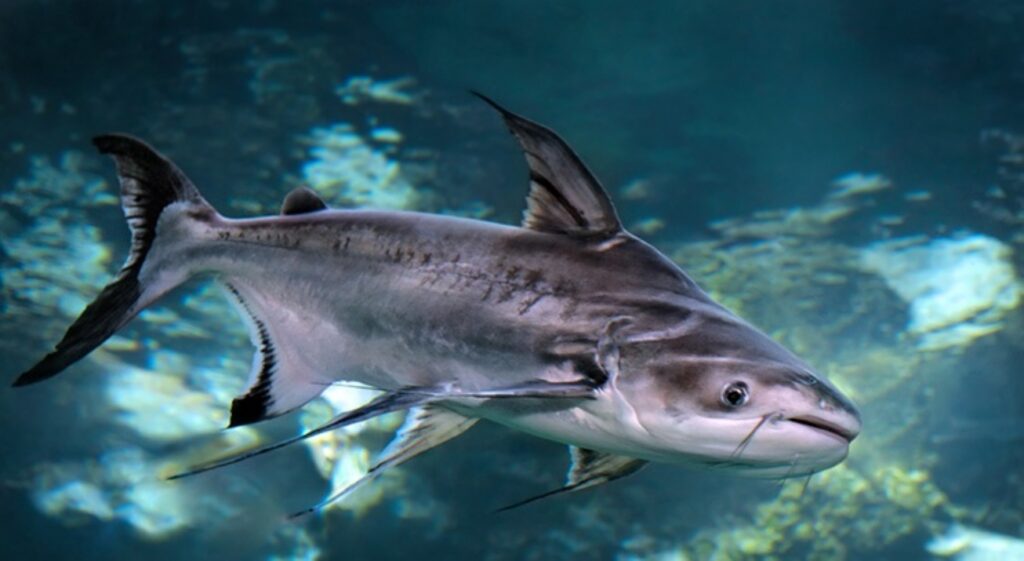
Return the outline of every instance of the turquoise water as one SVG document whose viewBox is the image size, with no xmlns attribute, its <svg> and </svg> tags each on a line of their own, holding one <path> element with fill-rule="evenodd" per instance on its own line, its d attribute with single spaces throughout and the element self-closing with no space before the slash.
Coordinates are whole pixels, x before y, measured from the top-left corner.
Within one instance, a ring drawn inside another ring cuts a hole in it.
<svg viewBox="0 0 1024 561">
<path fill-rule="evenodd" d="M 177 162 L 223 214 L 240 217 L 277 212 L 285 192 L 304 183 L 336 206 L 422 210 L 517 224 L 524 206 L 526 173 L 519 151 L 494 113 L 467 92 L 475 89 L 562 133 L 605 184 L 627 226 L 681 264 L 712 295 L 803 356 L 861 405 L 865 427 L 846 462 L 807 481 L 762 481 L 660 464 L 622 481 L 498 514 L 493 510 L 561 484 L 568 460 L 564 447 L 487 423 L 396 470 L 341 504 L 294 522 L 284 520 L 359 473 L 402 422 L 400 414 L 182 482 L 162 478 L 203 460 L 286 437 L 368 397 L 346 387 L 296 413 L 250 427 L 223 431 L 231 398 L 242 392 L 253 351 L 242 322 L 211 283 L 194 280 L 133 322 L 99 351 L 47 384 L 0 391 L 1 554 L 6 559 L 758 559 L 1024 559 L 1024 446 L 1020 278 L 1024 208 L 1024 10 L 1012 2 L 719 3 L 523 2 L 71 2 L 54 0 L 0 5 L 0 330 L 0 350 L 10 381 L 55 344 L 69 323 L 117 270 L 129 247 L 112 167 L 88 142 L 94 134 L 121 130 L 145 139 Z"/>
</svg>

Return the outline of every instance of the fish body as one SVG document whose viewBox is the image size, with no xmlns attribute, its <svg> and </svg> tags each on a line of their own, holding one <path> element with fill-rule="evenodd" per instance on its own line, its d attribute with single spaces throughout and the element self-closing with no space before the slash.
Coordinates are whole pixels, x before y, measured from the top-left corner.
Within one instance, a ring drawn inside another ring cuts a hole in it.
<svg viewBox="0 0 1024 561">
<path fill-rule="evenodd" d="M 531 186 L 523 228 L 424 213 L 329 209 L 314 193 L 300 188 L 287 196 L 280 216 L 229 220 L 215 211 L 175 165 L 142 142 L 120 134 L 96 138 L 97 147 L 115 159 L 121 180 L 122 200 L 133 234 L 132 252 L 120 274 L 81 315 L 52 353 L 17 379 L 20 386 L 51 377 L 88 353 L 153 301 L 194 275 L 210 275 L 223 284 L 247 322 L 257 351 L 247 391 L 232 402 L 231 426 L 252 423 L 295 410 L 336 382 L 357 382 L 386 392 L 381 398 L 314 431 L 326 430 L 391 410 L 414 408 L 410 423 L 369 475 L 458 435 L 480 418 L 571 445 L 573 464 L 565 490 L 587 487 L 633 473 L 648 461 L 703 464 L 755 475 L 786 477 L 812 473 L 841 462 L 860 427 L 859 413 L 849 400 L 792 353 L 714 301 L 677 266 L 652 247 L 623 229 L 605 191 L 565 142 L 550 130 L 487 102 L 498 109 L 526 154 Z"/>
</svg>

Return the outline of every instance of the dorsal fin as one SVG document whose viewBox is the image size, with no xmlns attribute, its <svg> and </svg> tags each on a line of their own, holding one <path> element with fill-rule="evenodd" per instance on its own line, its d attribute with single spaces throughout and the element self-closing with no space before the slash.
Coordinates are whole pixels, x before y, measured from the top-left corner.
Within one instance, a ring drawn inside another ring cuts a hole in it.
<svg viewBox="0 0 1024 561">
<path fill-rule="evenodd" d="M 540 231 L 590 237 L 609 237 L 621 231 L 622 227 L 608 195 L 599 182 L 565 141 L 548 128 L 510 112 L 480 93 L 472 92 L 499 112 L 524 151 L 529 168 L 530 190 L 523 222 L 524 227 Z"/>
<path fill-rule="evenodd" d="M 287 194 L 282 204 L 281 211 L 281 215 L 293 215 L 309 213 L 327 209 L 327 205 L 314 191 L 307 187 L 301 186 L 295 188 Z"/>
</svg>

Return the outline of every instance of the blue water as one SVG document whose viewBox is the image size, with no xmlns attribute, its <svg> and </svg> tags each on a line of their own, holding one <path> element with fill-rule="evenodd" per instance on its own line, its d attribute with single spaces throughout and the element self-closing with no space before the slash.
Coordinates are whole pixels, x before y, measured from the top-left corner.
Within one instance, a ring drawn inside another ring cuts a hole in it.
<svg viewBox="0 0 1024 561">
<path fill-rule="evenodd" d="M 333 205 L 405 208 L 518 223 L 524 204 L 526 173 L 519 151 L 494 113 L 467 92 L 474 89 L 562 133 L 605 184 L 626 225 L 673 258 L 714 295 L 827 373 L 862 406 L 865 428 L 844 464 L 804 483 L 748 480 L 676 466 L 656 465 L 620 482 L 494 515 L 494 509 L 561 484 L 568 459 L 563 446 L 486 424 L 404 466 L 355 503 L 288 523 L 284 516 L 319 501 L 331 485 L 302 446 L 183 482 L 164 482 L 162 476 L 220 453 L 293 434 L 329 408 L 324 402 L 243 433 L 223 433 L 229 399 L 241 391 L 252 352 L 242 324 L 207 282 L 191 282 L 124 330 L 120 339 L 47 384 L 0 391 L 0 556 L 6 559 L 833 559 L 927 559 L 940 554 L 967 560 L 980 539 L 954 551 L 926 547 L 954 523 L 1024 540 L 1024 423 L 1019 256 L 1024 226 L 1024 7 L 1000 1 L 820 2 L 286 2 L 8 1 L 0 7 L 0 349 L 9 381 L 43 355 L 118 267 L 129 246 L 111 164 L 93 152 L 90 137 L 117 130 L 147 139 L 186 171 L 214 206 L 232 217 L 276 212 L 284 194 L 299 183 L 313 186 Z M 385 444 L 399 416 L 343 438 L 332 450 L 371 454 Z M 841 197 L 844 177 L 865 188 Z"/>
</svg>

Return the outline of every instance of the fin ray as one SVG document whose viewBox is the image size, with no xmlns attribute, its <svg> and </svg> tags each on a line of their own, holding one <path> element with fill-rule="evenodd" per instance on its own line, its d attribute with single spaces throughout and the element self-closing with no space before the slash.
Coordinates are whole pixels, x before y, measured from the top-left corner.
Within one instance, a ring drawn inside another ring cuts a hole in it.
<svg viewBox="0 0 1024 561">
<path fill-rule="evenodd" d="M 14 386 L 28 385 L 53 377 L 91 352 L 138 314 L 143 309 L 172 288 L 185 280 L 184 276 L 171 278 L 164 272 L 164 278 L 142 278 L 143 264 L 157 240 L 157 225 L 166 208 L 179 204 L 184 205 L 191 216 L 216 214 L 191 182 L 177 166 L 141 140 L 122 134 L 109 134 L 94 138 L 93 143 L 101 153 L 109 155 L 114 159 L 119 178 L 122 207 L 131 232 L 130 252 L 118 274 L 80 314 L 51 352 L 15 380 Z"/>
<path fill-rule="evenodd" d="M 633 474 L 647 464 L 647 461 L 625 456 L 615 455 L 574 446 L 570 446 L 571 465 L 567 478 L 567 484 L 573 486 L 577 490 L 598 485 Z"/>
<path fill-rule="evenodd" d="M 291 514 L 288 518 L 292 519 L 318 511 L 332 503 L 342 500 L 353 492 L 374 480 L 388 470 L 401 464 L 460 435 L 474 425 L 479 419 L 467 417 L 435 405 L 418 406 L 411 409 L 405 422 L 392 441 L 381 453 L 375 462 L 362 477 L 313 506 Z"/>
<path fill-rule="evenodd" d="M 569 492 L 573 492 L 596 486 L 625 477 L 637 472 L 649 462 L 629 457 L 610 454 L 593 450 L 569 446 L 571 463 L 566 482 L 563 486 L 500 508 L 495 512 L 502 512 L 520 507 L 542 499 Z"/>
<path fill-rule="evenodd" d="M 221 279 L 225 290 L 248 325 L 251 342 L 256 349 L 246 392 L 232 401 L 229 427 L 245 425 L 265 420 L 292 411 L 318 396 L 326 389 L 330 382 L 319 378 L 315 366 L 301 361 L 301 347 L 292 339 L 305 331 L 300 325 L 294 325 L 295 315 L 279 313 L 276 301 L 251 287 L 241 279 Z"/>
<path fill-rule="evenodd" d="M 524 227 L 540 231 L 590 237 L 610 237 L 623 230 L 613 204 L 601 184 L 567 143 L 552 130 L 509 111 L 481 93 L 471 92 L 498 111 L 521 146 L 529 167 L 530 190 L 523 222 Z"/>
<path fill-rule="evenodd" d="M 592 398 L 594 387 L 588 380 L 575 382 L 549 382 L 539 381 L 488 390 L 462 392 L 445 385 L 439 386 L 409 387 L 384 393 L 365 405 L 337 416 L 321 426 L 296 436 L 244 453 L 197 466 L 188 471 L 169 477 L 170 480 L 187 477 L 229 465 L 285 447 L 289 445 L 332 430 L 360 422 L 387 413 L 447 400 L 466 399 L 501 399 L 524 398 L 573 399 Z"/>
<path fill-rule="evenodd" d="M 435 399 L 432 394 L 415 393 L 400 390 L 385 393 L 362 406 L 337 416 L 324 424 L 301 434 L 248 452 L 196 466 L 188 471 L 168 477 L 168 481 L 188 477 L 233 464 L 274 451 L 323 433 L 367 420 L 383 414 L 408 408 Z"/>
</svg>

